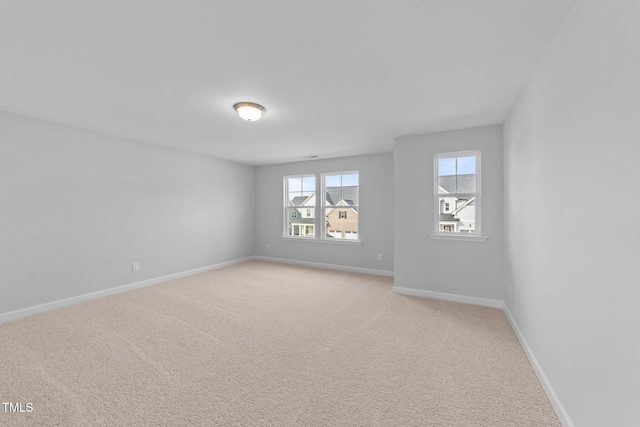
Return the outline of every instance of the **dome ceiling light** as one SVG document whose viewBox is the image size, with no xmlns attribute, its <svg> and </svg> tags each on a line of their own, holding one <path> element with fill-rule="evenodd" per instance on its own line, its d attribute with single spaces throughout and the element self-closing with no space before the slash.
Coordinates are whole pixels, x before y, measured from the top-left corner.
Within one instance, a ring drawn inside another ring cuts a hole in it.
<svg viewBox="0 0 640 427">
<path fill-rule="evenodd" d="M 264 107 L 258 104 L 250 102 L 239 102 L 234 105 L 234 108 L 237 112 L 239 116 L 243 119 L 247 121 L 255 121 L 259 120 L 266 110 Z"/>
</svg>

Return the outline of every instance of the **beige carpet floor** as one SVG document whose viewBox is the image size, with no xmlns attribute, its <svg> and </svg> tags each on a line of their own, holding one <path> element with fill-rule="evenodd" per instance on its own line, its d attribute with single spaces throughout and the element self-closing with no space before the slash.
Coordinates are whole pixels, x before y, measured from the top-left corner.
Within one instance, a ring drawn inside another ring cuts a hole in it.
<svg viewBox="0 0 640 427">
<path fill-rule="evenodd" d="M 391 278 L 255 261 L 0 324 L 0 402 L 31 402 L 32 413 L 5 413 L 0 404 L 0 426 L 188 426 L 555 426 L 560 425 L 503 312 L 499 309 L 393 294 Z"/>
</svg>

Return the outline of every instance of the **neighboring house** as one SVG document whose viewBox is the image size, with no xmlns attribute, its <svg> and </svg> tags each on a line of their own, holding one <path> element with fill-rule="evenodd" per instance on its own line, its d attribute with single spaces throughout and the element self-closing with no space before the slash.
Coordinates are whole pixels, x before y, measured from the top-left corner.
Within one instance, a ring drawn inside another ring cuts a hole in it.
<svg viewBox="0 0 640 427">
<path fill-rule="evenodd" d="M 342 187 L 330 187 L 326 188 L 326 237 L 330 237 L 354 240 L 358 240 L 358 212 L 359 198 L 357 186 L 346 186 Z M 334 206 L 333 210 L 327 207 Z"/>
<path fill-rule="evenodd" d="M 340 200 L 333 209 L 327 208 L 326 223 L 326 229 L 327 237 L 332 237 L 346 239 L 358 239 L 358 215 L 357 208 L 352 205 L 353 201 Z"/>
<path fill-rule="evenodd" d="M 358 240 L 358 186 L 346 186 L 344 187 L 327 187 L 326 192 L 326 237 L 330 237 L 354 240 Z M 289 210 L 289 235 L 298 236 L 315 236 L 315 192 L 307 197 L 301 196 L 293 198 L 288 206 L 296 208 Z"/>
<path fill-rule="evenodd" d="M 438 187 L 440 195 L 439 200 L 440 205 L 439 226 L 439 232 L 451 232 L 474 233 L 476 217 L 475 208 L 475 197 L 465 198 L 451 197 L 447 197 L 446 194 L 455 192 L 462 193 L 466 192 L 475 193 L 476 189 L 476 174 L 465 175 L 443 176 L 439 177 Z"/>
<path fill-rule="evenodd" d="M 291 205 L 297 208 L 289 211 L 289 235 L 298 236 L 315 236 L 315 192 L 309 196 L 305 197 L 305 196 L 296 197 L 291 200 Z"/>
</svg>

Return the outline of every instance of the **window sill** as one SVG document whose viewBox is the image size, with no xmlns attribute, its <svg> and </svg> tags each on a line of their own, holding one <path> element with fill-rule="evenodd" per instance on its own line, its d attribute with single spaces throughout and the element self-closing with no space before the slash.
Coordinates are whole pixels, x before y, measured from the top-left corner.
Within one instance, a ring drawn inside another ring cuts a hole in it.
<svg viewBox="0 0 640 427">
<path fill-rule="evenodd" d="M 332 244 L 351 245 L 361 245 L 362 241 L 358 240 L 336 239 L 319 239 L 315 238 L 295 237 L 281 237 L 281 240 L 291 241 L 312 242 Z"/>
<path fill-rule="evenodd" d="M 481 242 L 485 242 L 488 238 L 488 236 L 476 236 L 457 234 L 429 234 L 429 237 L 434 240 L 443 240 L 460 241 Z"/>
</svg>

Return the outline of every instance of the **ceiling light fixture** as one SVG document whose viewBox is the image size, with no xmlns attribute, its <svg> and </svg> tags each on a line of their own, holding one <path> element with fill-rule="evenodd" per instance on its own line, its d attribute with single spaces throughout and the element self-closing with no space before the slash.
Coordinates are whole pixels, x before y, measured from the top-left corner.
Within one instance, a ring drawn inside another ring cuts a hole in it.
<svg viewBox="0 0 640 427">
<path fill-rule="evenodd" d="M 266 110 L 264 107 L 258 104 L 250 102 L 239 102 L 234 105 L 234 108 L 237 112 L 239 116 L 243 119 L 247 121 L 255 121 L 259 120 Z"/>
</svg>

